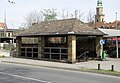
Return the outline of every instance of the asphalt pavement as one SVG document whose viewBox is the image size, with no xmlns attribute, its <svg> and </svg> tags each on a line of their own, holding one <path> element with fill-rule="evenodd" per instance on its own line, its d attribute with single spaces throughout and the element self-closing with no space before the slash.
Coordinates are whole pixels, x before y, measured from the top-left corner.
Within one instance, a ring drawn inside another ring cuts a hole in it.
<svg viewBox="0 0 120 83">
<path fill-rule="evenodd" d="M 21 64 L 33 65 L 47 67 L 61 68 L 64 69 L 62 68 L 66 69 L 64 68 L 69 69 L 86 69 L 84 68 L 91 69 L 97 69 L 98 68 L 98 64 L 102 65 L 101 66 L 101 69 L 107 70 L 111 70 L 111 66 L 114 65 L 114 70 L 120 72 L 120 59 L 110 58 L 108 58 L 104 61 L 96 61 L 94 60 L 90 61 L 92 60 L 85 62 L 81 62 L 74 64 L 63 63 L 57 62 L 48 61 L 36 60 L 30 59 L 16 58 L 0 58 L 0 62 L 12 63 Z"/>
<path fill-rule="evenodd" d="M 75 71 L 59 69 L 50 68 L 46 67 L 35 66 L 29 65 L 18 64 L 6 63 L 0 63 L 0 83 L 120 83 L 120 77 L 111 76 L 98 74 L 85 72 Z"/>
</svg>

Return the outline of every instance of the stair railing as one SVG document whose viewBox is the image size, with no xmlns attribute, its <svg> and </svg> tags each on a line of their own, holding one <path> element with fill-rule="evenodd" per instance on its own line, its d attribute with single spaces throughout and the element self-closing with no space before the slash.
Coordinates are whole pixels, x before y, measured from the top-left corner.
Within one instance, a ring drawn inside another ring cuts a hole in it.
<svg viewBox="0 0 120 83">
<path fill-rule="evenodd" d="M 87 60 L 87 53 L 89 53 L 89 51 L 86 51 L 84 52 L 77 57 L 78 61 L 82 56 L 86 62 Z"/>
</svg>

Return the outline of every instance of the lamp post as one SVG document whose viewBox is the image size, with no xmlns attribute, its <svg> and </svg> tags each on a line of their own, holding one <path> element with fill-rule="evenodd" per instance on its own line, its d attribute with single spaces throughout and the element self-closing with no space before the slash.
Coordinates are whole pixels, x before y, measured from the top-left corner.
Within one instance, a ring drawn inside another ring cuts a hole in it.
<svg viewBox="0 0 120 83">
<path fill-rule="evenodd" d="M 5 23 L 4 28 L 4 38 L 6 38 L 6 31 L 7 27 L 6 18 L 6 9 L 5 7 L 4 18 L 4 25 Z M 8 0 L 9 3 L 13 5 L 14 3 L 15 5 L 15 2 L 10 0 Z"/>
<path fill-rule="evenodd" d="M 5 9 L 4 16 L 4 38 L 6 38 L 6 30 L 7 26 L 6 21 L 6 11 Z"/>
<path fill-rule="evenodd" d="M 116 34 L 116 58 L 118 58 L 118 53 L 119 55 L 118 50 L 118 38 Z M 117 11 L 116 14 L 116 31 L 118 29 L 117 24 Z"/>
</svg>

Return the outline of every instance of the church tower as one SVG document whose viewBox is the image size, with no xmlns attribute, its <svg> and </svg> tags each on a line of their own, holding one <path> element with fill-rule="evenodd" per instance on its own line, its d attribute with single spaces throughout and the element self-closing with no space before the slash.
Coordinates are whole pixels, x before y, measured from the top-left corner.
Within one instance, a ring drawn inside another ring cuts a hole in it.
<svg viewBox="0 0 120 83">
<path fill-rule="evenodd" d="M 96 13 L 95 18 L 95 22 L 104 22 L 104 20 L 105 14 L 104 16 L 103 11 L 102 0 L 98 0 L 97 2 Z"/>
</svg>

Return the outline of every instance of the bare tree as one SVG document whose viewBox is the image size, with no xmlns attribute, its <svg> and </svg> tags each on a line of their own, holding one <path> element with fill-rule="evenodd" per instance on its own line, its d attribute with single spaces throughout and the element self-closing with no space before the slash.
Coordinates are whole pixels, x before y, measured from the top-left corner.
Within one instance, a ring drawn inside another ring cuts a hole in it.
<svg viewBox="0 0 120 83">
<path fill-rule="evenodd" d="M 72 12 L 67 11 L 63 10 L 62 9 L 62 14 L 61 18 L 65 19 L 72 18 L 76 18 L 80 20 L 83 20 L 84 14 L 85 13 L 80 10 L 75 10 Z"/>
<path fill-rule="evenodd" d="M 57 18 L 57 14 L 56 9 L 52 9 L 54 8 L 50 9 L 43 9 L 45 10 L 38 12 L 40 11 L 35 11 L 35 10 L 29 13 L 24 17 L 25 21 L 22 25 L 21 23 L 21 27 L 25 29 L 30 28 L 34 23 L 38 23 L 44 20 L 47 21 L 45 20 L 49 21 L 52 20 L 56 20 Z"/>
<path fill-rule="evenodd" d="M 66 10 L 62 9 L 62 13 L 61 18 L 65 19 L 65 11 Z"/>
<path fill-rule="evenodd" d="M 52 9 L 54 8 L 50 9 L 44 9 L 44 11 L 41 11 L 41 12 L 43 16 L 45 21 L 49 21 L 56 20 L 58 15 L 56 11 L 56 9 Z"/>
<path fill-rule="evenodd" d="M 36 11 L 33 11 L 28 14 L 27 15 L 25 18 L 25 22 L 24 25 L 26 28 L 30 28 L 31 27 L 33 23 L 38 23 L 42 21 L 43 19 L 43 17 L 41 13 Z"/>
<path fill-rule="evenodd" d="M 34 10 L 35 11 L 33 11 L 29 13 L 25 16 L 25 21 L 22 25 L 21 27 L 25 29 L 30 28 L 33 24 L 34 23 L 38 23 L 42 21 L 49 21 L 56 20 L 58 17 L 64 19 L 72 18 L 76 18 L 83 21 L 84 13 L 80 10 L 76 10 L 72 12 L 67 11 L 63 10 L 61 11 L 57 11 L 57 10 L 53 8 L 51 9 L 45 9 L 39 12 Z"/>
<path fill-rule="evenodd" d="M 91 25 L 94 23 L 95 19 L 95 14 L 90 10 L 87 17 L 87 22 L 90 26 Z"/>
<path fill-rule="evenodd" d="M 79 19 L 80 20 L 84 20 L 84 12 L 83 12 L 80 10 L 74 10 L 73 15 L 73 17 Z"/>
</svg>

